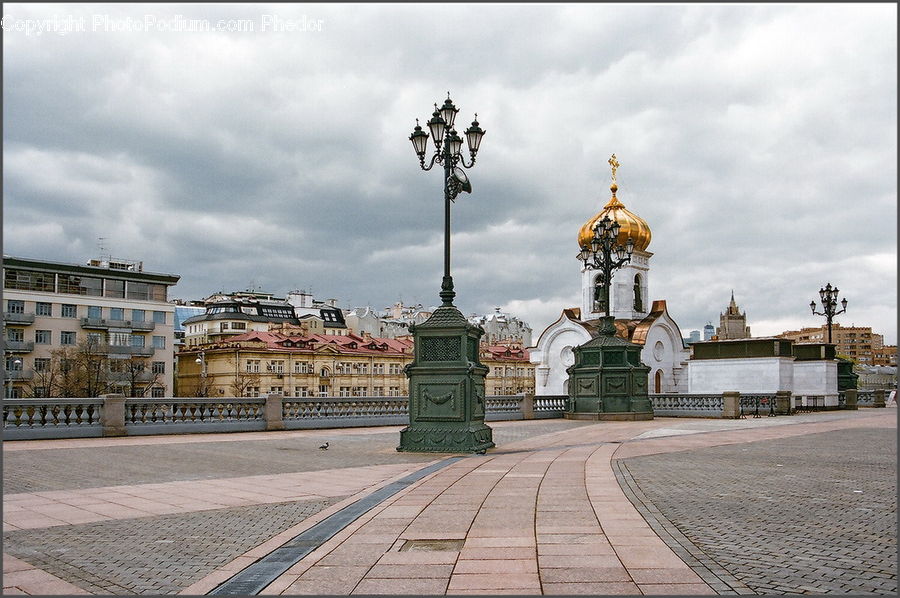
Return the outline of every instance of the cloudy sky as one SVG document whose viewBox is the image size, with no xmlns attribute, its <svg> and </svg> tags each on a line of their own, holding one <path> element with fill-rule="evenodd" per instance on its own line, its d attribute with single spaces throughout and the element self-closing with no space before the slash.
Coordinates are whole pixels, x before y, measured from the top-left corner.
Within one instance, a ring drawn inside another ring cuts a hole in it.
<svg viewBox="0 0 900 598">
<path fill-rule="evenodd" d="M 652 226 L 650 299 L 664 299 L 685 334 L 719 318 L 733 290 L 755 336 L 824 323 L 807 306 L 827 281 L 839 286 L 850 304 L 840 323 L 872 326 L 890 345 L 897 342 L 897 8 L 895 4 L 743 5 L 283 5 L 3 5 L 3 253 L 80 264 L 103 253 L 144 262 L 145 270 L 180 274 L 171 296 L 194 300 L 220 290 L 260 289 L 280 294 L 300 288 L 348 307 L 404 302 L 437 305 L 444 251 L 441 174 L 421 171 L 407 136 L 451 90 L 464 129 L 476 113 L 486 135 L 470 178 L 475 191 L 453 205 L 452 268 L 459 306 L 466 314 L 502 308 L 528 321 L 536 334 L 579 299 L 578 228 L 609 200 L 609 154 L 617 153 L 619 199 Z"/>
</svg>

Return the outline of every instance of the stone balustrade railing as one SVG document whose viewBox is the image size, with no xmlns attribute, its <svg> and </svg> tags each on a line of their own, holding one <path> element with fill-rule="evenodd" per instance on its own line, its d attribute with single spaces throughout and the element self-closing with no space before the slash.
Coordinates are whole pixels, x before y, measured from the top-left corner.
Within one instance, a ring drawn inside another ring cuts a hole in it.
<svg viewBox="0 0 900 598">
<path fill-rule="evenodd" d="M 121 395 L 106 395 L 93 399 L 6 399 L 3 403 L 3 437 L 8 440 L 185 433 L 226 432 L 371 426 L 378 425 L 404 425 L 409 422 L 407 397 L 330 397 L 286 398 L 276 394 L 258 398 L 240 397 L 216 398 L 126 398 Z M 553 405 L 539 400 L 538 414 L 528 414 L 525 406 L 533 403 L 531 395 L 520 394 L 508 396 L 485 396 L 486 420 L 492 421 L 554 416 Z"/>
</svg>

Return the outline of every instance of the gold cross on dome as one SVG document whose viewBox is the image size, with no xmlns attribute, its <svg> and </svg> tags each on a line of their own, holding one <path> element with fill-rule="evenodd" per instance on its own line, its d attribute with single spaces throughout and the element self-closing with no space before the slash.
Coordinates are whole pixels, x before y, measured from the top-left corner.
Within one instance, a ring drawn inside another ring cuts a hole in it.
<svg viewBox="0 0 900 598">
<path fill-rule="evenodd" d="M 620 165 L 614 153 L 608 161 L 611 167 L 612 175 L 612 181 L 616 183 L 616 170 Z"/>
</svg>

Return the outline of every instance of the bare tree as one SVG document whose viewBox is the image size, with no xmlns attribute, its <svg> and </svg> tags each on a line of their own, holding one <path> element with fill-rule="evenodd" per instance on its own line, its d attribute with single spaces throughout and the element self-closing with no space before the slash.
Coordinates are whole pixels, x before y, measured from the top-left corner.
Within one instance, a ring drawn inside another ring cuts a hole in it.
<svg viewBox="0 0 900 598">
<path fill-rule="evenodd" d="M 246 366 L 242 368 L 239 359 L 237 351 L 232 361 L 234 368 L 234 377 L 230 386 L 234 397 L 242 397 L 247 395 L 250 388 L 258 387 L 260 383 L 260 374 L 257 372 L 248 372 Z"/>
</svg>

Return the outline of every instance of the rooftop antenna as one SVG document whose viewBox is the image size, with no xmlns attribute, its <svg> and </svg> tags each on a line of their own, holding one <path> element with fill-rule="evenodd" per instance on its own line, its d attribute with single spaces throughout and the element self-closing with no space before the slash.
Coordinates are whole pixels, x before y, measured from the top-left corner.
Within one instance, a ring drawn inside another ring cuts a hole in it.
<svg viewBox="0 0 900 598">
<path fill-rule="evenodd" d="M 104 256 L 104 252 L 107 250 L 103 243 L 108 239 L 105 237 L 98 237 L 97 240 L 98 250 L 100 259 L 102 260 Z M 111 254 L 107 257 L 111 258 Z"/>
</svg>

